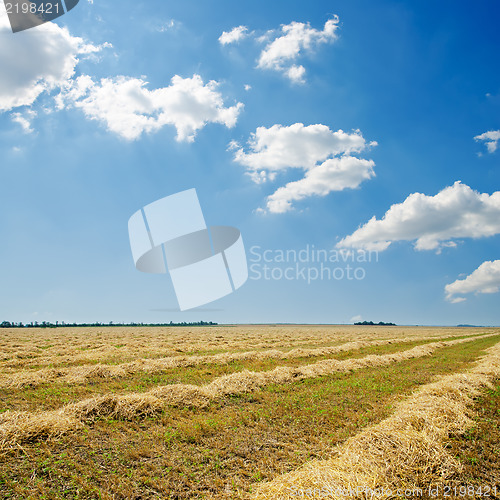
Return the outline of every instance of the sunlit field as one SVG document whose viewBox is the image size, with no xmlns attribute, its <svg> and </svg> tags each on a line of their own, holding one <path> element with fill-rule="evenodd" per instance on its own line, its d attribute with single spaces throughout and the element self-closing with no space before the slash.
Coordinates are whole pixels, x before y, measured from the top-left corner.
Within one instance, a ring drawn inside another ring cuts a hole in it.
<svg viewBox="0 0 500 500">
<path fill-rule="evenodd" d="M 477 497 L 478 488 L 488 489 L 489 498 L 500 498 L 500 432 L 500 328 L 451 328 L 364 326 L 240 325 L 236 326 L 184 327 L 0 329 L 0 498 L 80 498 L 84 499 L 236 498 L 347 498 L 335 488 L 353 488 L 351 498 L 367 498 L 365 488 L 419 490 L 422 498 L 447 489 L 457 494 L 464 485 Z M 381 498 L 392 497 L 383 490 Z"/>
</svg>

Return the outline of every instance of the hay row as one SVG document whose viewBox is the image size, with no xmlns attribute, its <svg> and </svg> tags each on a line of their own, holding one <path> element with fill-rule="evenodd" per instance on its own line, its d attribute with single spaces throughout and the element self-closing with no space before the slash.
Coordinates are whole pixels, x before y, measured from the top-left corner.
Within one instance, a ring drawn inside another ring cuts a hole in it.
<svg viewBox="0 0 500 500">
<path fill-rule="evenodd" d="M 89 363 L 102 362 L 100 363 L 119 362 L 124 363 L 132 359 L 144 357 L 153 359 L 159 357 L 176 356 L 180 354 L 199 351 L 222 350 L 226 351 L 233 350 L 266 349 L 280 347 L 300 347 L 318 343 L 317 339 L 308 338 L 297 340 L 293 340 L 286 338 L 257 342 L 253 339 L 238 342 L 219 339 L 215 341 L 197 342 L 175 339 L 169 341 L 153 342 L 147 341 L 140 343 L 128 344 L 122 339 L 115 341 L 115 345 L 96 342 L 91 347 L 91 343 L 59 345 L 48 347 L 26 346 L 21 347 L 17 345 L 7 348 L 0 344 L 0 370 L 6 374 L 11 373 L 17 369 L 29 368 L 33 363 L 38 366 Z M 322 344 L 331 344 L 343 339 L 324 337 Z"/>
<path fill-rule="evenodd" d="M 91 380 L 98 379 L 123 378 L 139 373 L 148 373 L 152 374 L 176 368 L 184 368 L 210 364 L 225 365 L 239 361 L 259 361 L 269 359 L 283 360 L 287 359 L 308 358 L 333 355 L 338 353 L 358 350 L 367 347 L 382 346 L 397 343 L 415 342 L 415 338 L 394 339 L 366 341 L 355 341 L 331 347 L 309 348 L 296 348 L 286 351 L 275 349 L 269 349 L 262 351 L 250 351 L 231 353 L 222 353 L 213 355 L 173 356 L 153 359 L 143 358 L 126 363 L 113 365 L 95 364 L 56 368 L 43 368 L 35 371 L 31 370 L 25 370 L 7 374 L 0 374 L 0 389 L 35 387 L 45 384 L 55 382 L 74 385 L 87 383 Z M 436 339 L 434 337 L 422 337 L 417 340 L 424 342 Z"/>
<path fill-rule="evenodd" d="M 415 496 L 416 488 L 421 488 L 425 497 L 431 487 L 435 493 L 437 487 L 445 485 L 452 475 L 462 470 L 462 466 L 457 459 L 448 452 L 445 446 L 450 436 L 461 435 L 473 425 L 473 402 L 483 386 L 491 386 L 492 379 L 500 377 L 500 343 L 487 350 L 488 354 L 478 361 L 472 369 L 465 373 L 445 376 L 436 382 L 423 386 L 411 397 L 399 404 L 392 415 L 378 424 L 362 431 L 337 447 L 331 459 L 315 460 L 307 463 L 297 470 L 280 476 L 269 482 L 258 485 L 251 498 L 255 500 L 286 499 L 298 497 L 343 499 L 347 497 L 360 499 L 375 498 L 379 499 Z"/>
<path fill-rule="evenodd" d="M 429 335 L 436 340 L 448 337 L 468 334 L 471 329 L 444 328 L 376 327 L 324 325 L 291 325 L 269 326 L 263 329 L 261 325 L 246 325 L 203 328 L 176 327 L 158 328 L 139 327 L 131 328 L 110 327 L 106 328 L 10 329 L 0 329 L 0 369 L 6 373 L 13 369 L 28 368 L 32 365 L 58 366 L 100 362 L 125 363 L 140 357 L 153 358 L 208 351 L 235 351 L 318 346 L 326 346 L 348 341 L 411 337 L 416 338 Z M 490 333 L 481 328 L 482 333 Z"/>
<path fill-rule="evenodd" d="M 283 329 L 270 328 L 264 331 L 250 327 L 216 327 L 195 329 L 170 327 L 151 329 L 138 327 L 129 329 L 109 328 L 103 330 L 95 329 L 48 329 L 44 330 L 28 329 L 0 329 L 0 366 L 22 366 L 24 362 L 51 363 L 72 362 L 72 356 L 78 361 L 112 358 L 131 355 L 135 357 L 145 352 L 154 356 L 161 352 L 164 356 L 187 352 L 226 349 L 230 350 L 263 349 L 278 345 L 298 347 L 323 341 L 329 342 L 356 340 L 368 337 L 368 332 L 347 332 L 330 327 L 302 327 Z M 398 331 L 393 331 L 390 336 L 404 336 Z"/>
<path fill-rule="evenodd" d="M 34 413 L 8 411 L 0 415 L 0 449 L 24 441 L 45 436 L 59 435 L 78 428 L 98 418 L 132 419 L 157 413 L 168 406 L 178 406 L 205 407 L 212 401 L 230 395 L 236 395 L 253 391 L 270 384 L 283 384 L 339 372 L 348 372 L 367 367 L 381 367 L 397 362 L 432 355 L 437 349 L 475 340 L 478 337 L 431 343 L 400 352 L 381 355 L 369 355 L 363 358 L 339 361 L 330 359 L 299 367 L 278 367 L 266 372 L 244 371 L 222 376 L 205 385 L 175 384 L 157 387 L 146 392 L 122 395 L 118 394 L 109 394 L 83 400 L 79 402 L 68 404 L 57 410 Z"/>
</svg>

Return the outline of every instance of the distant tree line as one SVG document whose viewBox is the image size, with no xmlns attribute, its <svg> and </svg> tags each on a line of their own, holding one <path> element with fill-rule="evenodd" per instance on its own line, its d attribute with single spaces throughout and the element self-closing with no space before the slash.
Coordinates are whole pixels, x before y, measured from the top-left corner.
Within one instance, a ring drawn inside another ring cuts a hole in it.
<svg viewBox="0 0 500 500">
<path fill-rule="evenodd" d="M 91 323 L 69 323 L 56 321 L 55 323 L 45 321 L 38 323 L 37 321 L 24 324 L 23 322 L 14 322 L 4 321 L 0 323 L 0 328 L 47 328 L 70 327 L 129 327 L 156 326 L 166 327 L 173 326 L 171 327 L 180 326 L 213 326 L 218 325 L 218 323 L 201 321 L 197 322 L 175 322 L 171 321 L 168 323 L 116 323 L 112 322 L 106 323 L 97 322 Z"/>
<path fill-rule="evenodd" d="M 389 323 L 383 322 L 375 323 L 372 321 L 364 321 L 362 322 L 355 322 L 354 325 L 369 326 L 397 326 L 395 325 L 397 324 L 388 322 Z"/>
</svg>

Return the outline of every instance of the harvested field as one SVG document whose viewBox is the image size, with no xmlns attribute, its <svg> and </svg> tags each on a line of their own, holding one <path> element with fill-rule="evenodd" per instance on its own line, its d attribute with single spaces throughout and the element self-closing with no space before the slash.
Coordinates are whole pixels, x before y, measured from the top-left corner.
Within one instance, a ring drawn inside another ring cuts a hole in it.
<svg viewBox="0 0 500 500">
<path fill-rule="evenodd" d="M 0 329 L 0 369 L 54 367 L 102 362 L 115 364 L 132 361 L 138 358 L 154 358 L 186 354 L 212 354 L 242 350 L 256 350 L 274 348 L 312 347 L 329 346 L 345 342 L 381 339 L 404 338 L 466 336 L 479 331 L 465 328 L 385 327 L 319 326 L 268 326 L 251 325 L 247 326 L 177 327 L 156 328 L 148 327 L 94 328 L 20 329 Z"/>
<path fill-rule="evenodd" d="M 227 364 L 237 361 L 250 361 L 270 359 L 282 360 L 326 356 L 372 347 L 415 342 L 415 337 L 403 337 L 397 338 L 376 340 L 352 341 L 333 346 L 314 348 L 305 348 L 301 347 L 288 350 L 271 349 L 239 352 L 227 352 L 210 355 L 174 356 L 162 358 L 141 358 L 132 362 L 108 365 L 102 364 L 95 364 L 33 370 L 18 370 L 10 373 L 0 374 L 0 388 L 12 388 L 32 387 L 56 381 L 72 384 L 83 384 L 93 379 L 126 377 L 139 372 L 156 373 L 173 368 L 183 368 L 201 365 L 218 364 Z M 435 340 L 434 336 L 422 337 L 417 338 L 419 342 Z"/>
<path fill-rule="evenodd" d="M 392 415 L 375 426 L 366 429 L 346 441 L 333 454 L 333 459 L 309 462 L 299 470 L 274 479 L 271 483 L 261 485 L 252 497 L 256 499 L 277 499 L 290 497 L 290 492 L 326 491 L 328 498 L 343 498 L 343 491 L 355 491 L 353 498 L 367 498 L 371 496 L 370 491 L 379 491 L 378 498 L 392 498 L 395 491 L 410 491 L 415 488 L 440 491 L 451 485 L 450 478 L 463 470 L 463 466 L 446 448 L 450 436 L 461 436 L 473 427 L 474 399 L 484 387 L 493 388 L 492 381 L 500 379 L 500 343 L 488 349 L 488 354 L 471 369 L 464 373 L 449 375 L 436 382 L 424 385 L 412 397 L 400 404 Z"/>
<path fill-rule="evenodd" d="M 248 498 L 294 498 L 286 488 L 315 488 L 333 478 L 391 486 L 415 486 L 451 481 L 458 485 L 467 468 L 456 455 L 448 452 L 448 441 L 454 439 L 455 447 L 463 435 L 474 429 L 475 399 L 498 387 L 500 329 L 305 326 L 233 327 L 136 329 L 110 328 L 83 330 L 60 329 L 33 332 L 31 341 L 26 331 L 0 330 L 3 345 L 0 378 L 2 409 L 0 416 L 0 498 Z M 90 349 L 92 339 L 99 338 L 97 350 Z M 355 472 L 356 481 L 345 471 Z"/>
</svg>

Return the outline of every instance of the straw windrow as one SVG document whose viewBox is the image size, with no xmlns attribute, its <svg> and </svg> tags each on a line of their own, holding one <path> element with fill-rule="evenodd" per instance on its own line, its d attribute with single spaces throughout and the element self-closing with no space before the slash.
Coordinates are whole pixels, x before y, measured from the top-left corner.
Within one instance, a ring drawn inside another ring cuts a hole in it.
<svg viewBox="0 0 500 500">
<path fill-rule="evenodd" d="M 78 428 L 85 423 L 102 417 L 124 419 L 129 419 L 157 413 L 168 406 L 181 406 L 204 407 L 212 401 L 226 396 L 250 392 L 269 384 L 284 384 L 307 378 L 317 377 L 338 372 L 347 372 L 366 367 L 386 366 L 390 364 L 433 354 L 437 349 L 492 336 L 492 335 L 431 343 L 400 352 L 382 355 L 371 355 L 358 359 L 349 359 L 341 361 L 329 359 L 312 364 L 298 367 L 278 367 L 266 372 L 252 372 L 247 370 L 219 377 L 204 386 L 177 384 L 157 387 L 144 393 L 125 394 L 108 394 L 68 404 L 57 410 L 33 413 L 27 412 L 6 412 L 0 415 L 0 447 L 6 447 L 31 439 L 61 434 Z"/>
<path fill-rule="evenodd" d="M 500 344 L 495 344 L 471 371 L 445 376 L 438 381 L 421 387 L 414 395 L 400 404 L 392 415 L 378 424 L 362 431 L 338 447 L 331 459 L 310 461 L 295 471 L 279 476 L 270 482 L 259 485 L 251 498 L 257 500 L 293 498 L 300 495 L 313 498 L 346 499 L 346 494 L 351 498 L 373 498 L 374 490 L 377 498 L 394 498 L 398 496 L 396 492 L 420 488 L 424 491 L 443 484 L 454 474 L 460 471 L 463 465 L 445 449 L 446 441 L 450 436 L 462 434 L 473 425 L 473 398 L 480 393 L 482 387 L 491 385 L 491 380 L 500 377 Z"/>
<path fill-rule="evenodd" d="M 286 351 L 275 349 L 269 349 L 261 351 L 250 351 L 209 355 L 175 356 L 153 359 L 146 358 L 116 365 L 98 364 L 53 368 L 43 368 L 35 371 L 31 370 L 26 370 L 0 375 L 0 388 L 15 388 L 36 387 L 47 383 L 54 382 L 69 384 L 87 384 L 90 380 L 99 379 L 122 378 L 139 373 L 147 373 L 152 374 L 175 368 L 184 368 L 210 364 L 225 365 L 239 361 L 257 361 L 269 359 L 283 360 L 288 359 L 308 358 L 333 355 L 344 352 L 359 350 L 363 348 L 403 343 L 415 342 L 415 337 L 408 337 L 368 341 L 354 341 L 335 346 L 315 348 L 296 348 Z M 434 336 L 430 337 L 420 337 L 418 341 L 436 340 Z"/>
<path fill-rule="evenodd" d="M 26 328 L 0 328 L 0 372 L 6 375 L 21 369 L 29 370 L 34 364 L 38 367 L 57 367 L 99 363 L 106 364 L 126 363 L 142 358 L 149 359 L 191 354 L 214 354 L 218 352 L 231 352 L 256 350 L 320 347 L 330 347 L 344 342 L 381 340 L 392 337 L 397 339 L 412 338 L 416 340 L 425 336 L 435 341 L 448 337 L 471 335 L 471 329 L 411 327 L 395 327 L 381 328 L 377 326 L 319 325 L 291 325 L 269 326 L 264 329 L 259 325 L 247 325 L 240 327 L 225 325 L 206 328 L 164 327 L 111 327 L 104 328 L 92 327 L 81 329 L 63 327 L 54 329 Z M 491 333 L 484 329 L 477 329 L 482 333 Z"/>
</svg>

